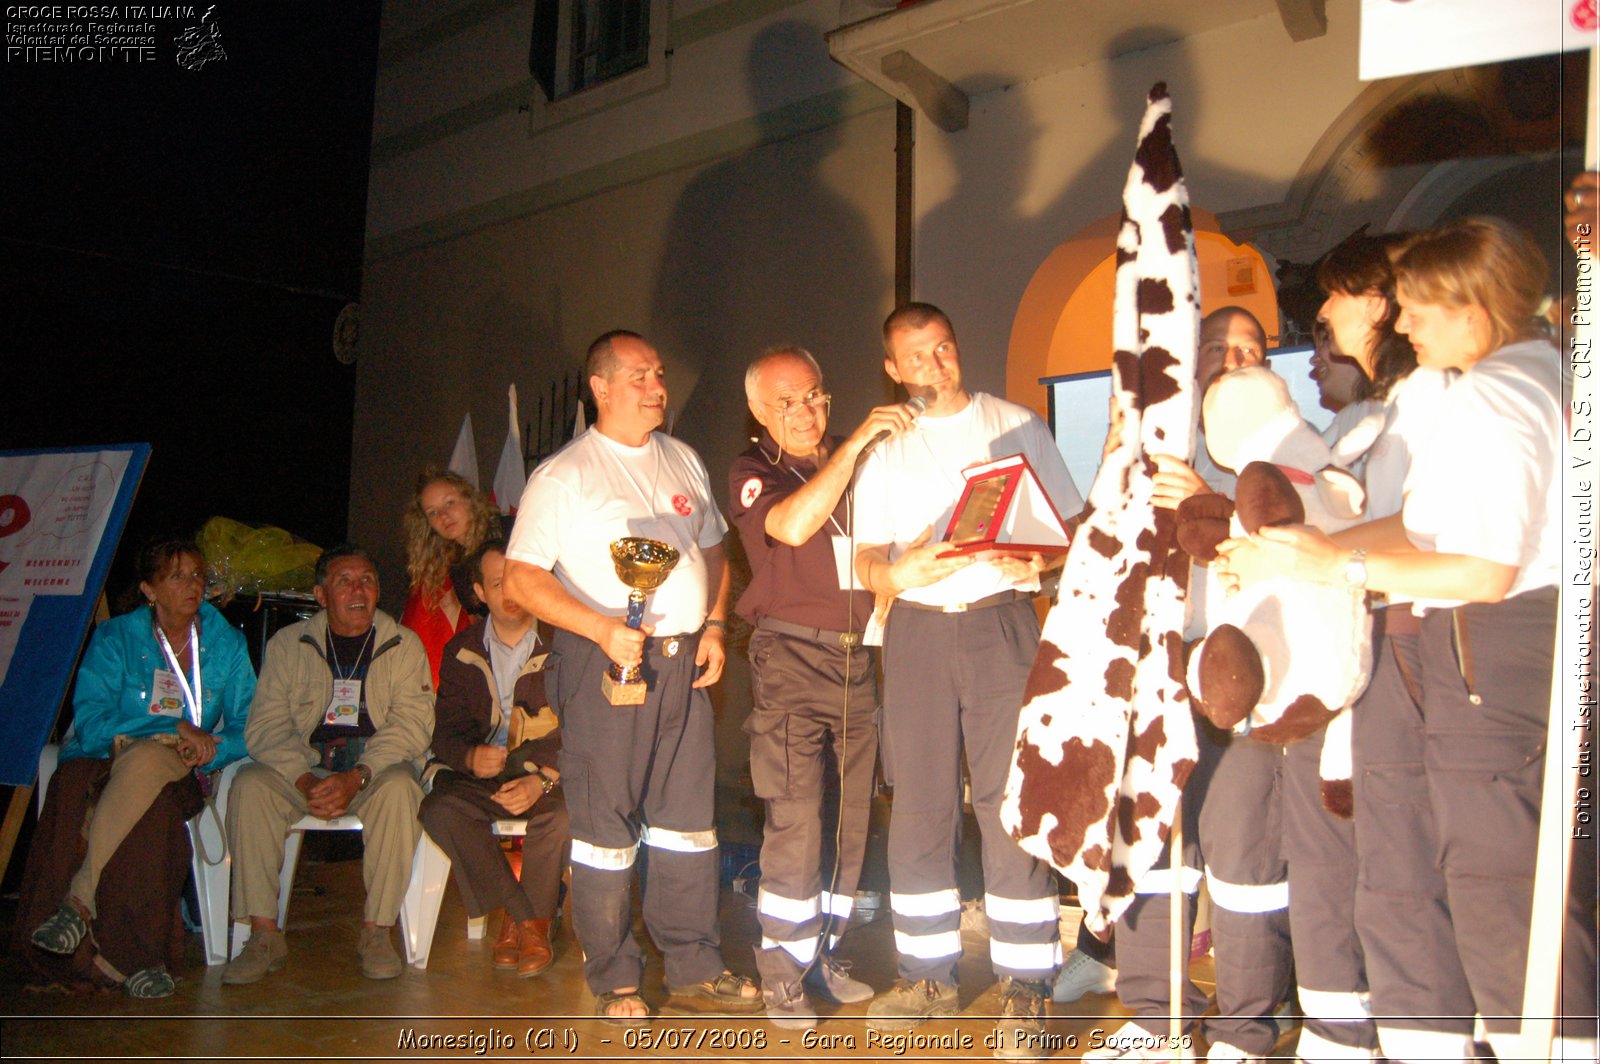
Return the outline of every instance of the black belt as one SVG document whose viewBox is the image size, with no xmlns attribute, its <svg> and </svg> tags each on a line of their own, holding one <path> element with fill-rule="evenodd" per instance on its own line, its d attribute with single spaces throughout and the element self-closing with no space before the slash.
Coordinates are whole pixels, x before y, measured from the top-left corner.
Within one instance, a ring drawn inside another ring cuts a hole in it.
<svg viewBox="0 0 1600 1064">
<path fill-rule="evenodd" d="M 895 606 L 939 613 L 963 613 L 1007 604 L 1015 601 L 1032 599 L 1038 593 L 1011 589 L 988 596 L 969 603 L 942 605 L 932 605 L 901 598 L 895 599 Z"/>
<path fill-rule="evenodd" d="M 673 658 L 686 649 L 692 640 L 697 640 L 701 632 L 697 631 L 685 634 L 669 636 L 651 636 L 646 639 L 646 652 L 653 651 L 667 658 Z"/>
<path fill-rule="evenodd" d="M 851 647 L 860 645 L 862 633 L 837 631 L 804 626 L 764 616 L 758 623 L 756 627 L 780 634 L 796 637 L 824 645 L 834 645 L 842 647 Z"/>
</svg>

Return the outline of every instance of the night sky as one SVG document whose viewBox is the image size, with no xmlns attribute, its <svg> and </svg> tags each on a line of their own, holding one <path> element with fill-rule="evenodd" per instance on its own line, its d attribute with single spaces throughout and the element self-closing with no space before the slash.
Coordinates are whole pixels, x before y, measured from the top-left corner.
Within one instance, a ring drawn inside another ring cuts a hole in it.
<svg viewBox="0 0 1600 1064">
<path fill-rule="evenodd" d="M 107 591 L 114 593 L 131 578 L 131 548 L 154 533 L 193 532 L 212 514 L 278 526 L 325 546 L 345 536 L 355 371 L 332 355 L 332 326 L 342 306 L 359 298 L 379 2 L 287 3 L 225 1 L 214 5 L 152 5 L 170 16 L 138 18 L 135 5 L 107 4 L 119 22 L 154 23 L 153 43 L 68 63 L 74 48 L 23 43 L 23 23 L 68 22 L 75 33 L 103 33 L 66 5 L 37 4 L 40 17 L 8 19 L 3 111 L 4 356 L 0 363 L 0 449 L 148 441 L 155 448 Z M 181 67 L 174 39 L 190 28 L 213 44 L 199 69 Z"/>
</svg>

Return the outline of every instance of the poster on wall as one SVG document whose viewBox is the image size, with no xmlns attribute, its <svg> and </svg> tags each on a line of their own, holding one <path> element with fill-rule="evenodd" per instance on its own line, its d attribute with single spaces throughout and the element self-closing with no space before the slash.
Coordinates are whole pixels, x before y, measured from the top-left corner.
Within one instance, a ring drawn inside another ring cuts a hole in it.
<svg viewBox="0 0 1600 1064">
<path fill-rule="evenodd" d="M 1519 2 L 1504 0 L 1362 0 L 1359 51 L 1359 78 L 1365 81 L 1590 48 L 1596 46 L 1597 0 L 1543 0 Z"/>
<path fill-rule="evenodd" d="M 143 443 L 48 450 L 0 452 L 0 735 L 0 782 L 18 787 L 33 784 L 38 757 L 54 723 L 152 448 Z"/>
</svg>

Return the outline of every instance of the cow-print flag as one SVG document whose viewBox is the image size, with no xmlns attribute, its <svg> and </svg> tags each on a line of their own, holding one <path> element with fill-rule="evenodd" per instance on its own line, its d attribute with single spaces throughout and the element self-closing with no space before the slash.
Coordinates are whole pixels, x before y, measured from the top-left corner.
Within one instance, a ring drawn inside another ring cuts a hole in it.
<svg viewBox="0 0 1600 1064">
<path fill-rule="evenodd" d="M 1171 103 L 1163 83 L 1152 88 L 1127 184 L 1117 245 L 1111 394 L 1120 414 L 1120 431 L 1095 478 L 1084 516 L 1067 554 L 1059 598 L 1044 624 L 1042 642 L 1030 675 L 1002 812 L 1004 826 L 1027 851 L 1048 862 L 1075 881 L 1090 930 L 1102 935 L 1132 900 L 1135 883 L 1159 859 L 1183 785 L 1196 762 L 1196 739 L 1184 677 L 1182 635 L 1189 559 L 1176 545 L 1172 511 L 1152 506 L 1153 453 L 1193 459 L 1198 415 L 1194 376 L 1199 320 L 1199 285 L 1188 199 L 1171 136 Z"/>
</svg>

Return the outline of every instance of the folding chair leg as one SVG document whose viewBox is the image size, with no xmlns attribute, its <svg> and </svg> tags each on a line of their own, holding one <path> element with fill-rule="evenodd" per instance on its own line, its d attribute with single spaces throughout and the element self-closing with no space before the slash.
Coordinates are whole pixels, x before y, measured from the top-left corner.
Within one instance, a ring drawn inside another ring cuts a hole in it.
<svg viewBox="0 0 1600 1064">
<path fill-rule="evenodd" d="M 431 952 L 431 943 L 436 929 L 443 896 L 449 877 L 452 861 L 423 830 L 414 855 L 410 880 L 402 903 L 400 924 L 407 962 L 416 968 L 425 969 Z"/>
<path fill-rule="evenodd" d="M 224 844 L 214 824 L 210 820 L 205 810 L 189 824 L 193 853 L 192 866 L 207 966 L 225 964 L 229 958 L 228 930 L 229 921 L 231 854 L 224 854 Z M 221 856 L 220 863 L 213 865 L 207 862 L 204 855 Z"/>
<path fill-rule="evenodd" d="M 285 841 L 284 858 L 280 876 L 278 896 L 278 926 L 280 930 L 287 930 L 287 911 L 305 833 L 303 829 L 292 829 L 288 834 Z"/>
</svg>

